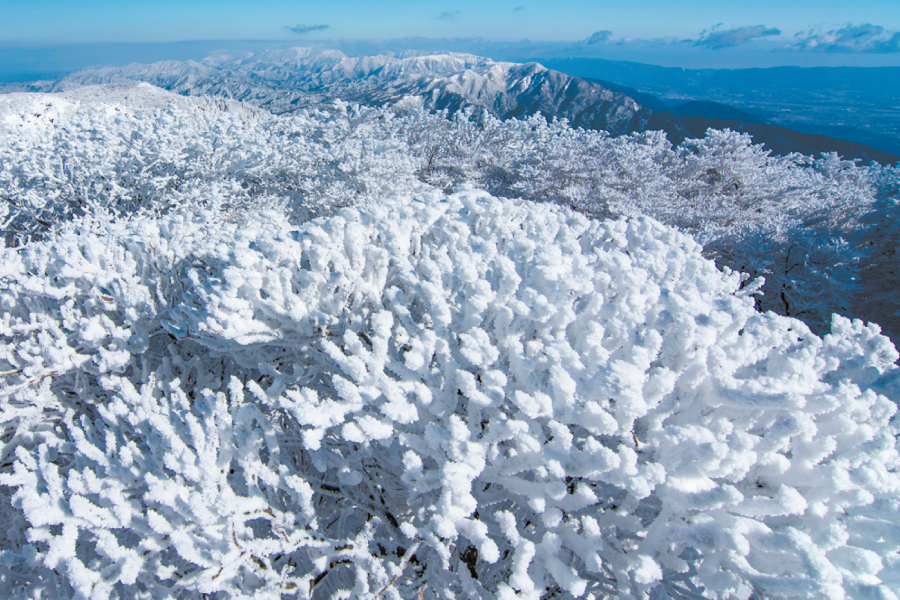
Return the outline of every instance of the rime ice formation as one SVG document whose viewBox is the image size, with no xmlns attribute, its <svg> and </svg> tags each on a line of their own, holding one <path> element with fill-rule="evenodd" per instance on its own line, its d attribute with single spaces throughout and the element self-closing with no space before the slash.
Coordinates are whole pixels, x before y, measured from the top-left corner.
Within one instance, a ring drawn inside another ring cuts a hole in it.
<svg viewBox="0 0 900 600">
<path fill-rule="evenodd" d="M 0 94 L 0 228 L 8 245 L 44 236 L 57 223 L 78 214 L 107 209 L 126 216 L 141 207 L 162 212 L 186 203 L 209 202 L 227 211 L 283 206 L 294 223 L 388 198 L 438 189 L 448 193 L 466 184 L 497 196 L 555 202 L 596 217 L 649 215 L 692 234 L 720 264 L 766 280 L 758 307 L 803 319 L 819 336 L 829 330 L 833 312 L 878 323 L 896 340 L 900 340 L 900 303 L 893 259 L 900 170 L 858 166 L 835 157 L 773 157 L 744 134 L 711 130 L 706 137 L 673 148 L 659 131 L 614 138 L 603 132 L 574 129 L 563 121 L 549 122 L 540 116 L 508 121 L 461 112 L 451 119 L 429 112 L 414 98 L 377 110 L 339 101 L 279 116 L 230 99 L 182 97 L 142 83 L 129 85 L 85 87 L 59 94 Z"/>
<path fill-rule="evenodd" d="M 801 321 L 757 311 L 739 272 L 719 271 L 692 239 L 647 217 L 598 221 L 550 204 L 503 200 L 469 189 L 449 196 L 434 192 L 353 208 L 296 227 L 280 211 L 232 213 L 186 206 L 158 215 L 139 213 L 129 219 L 85 218 L 19 249 L 6 249 L 0 264 L 0 358 L 7 386 L 0 391 L 6 468 L 0 481 L 13 499 L 0 508 L 4 520 L 0 582 L 5 597 L 185 597 L 418 598 L 644 598 L 895 598 L 900 579 L 900 477 L 896 442 L 897 352 L 876 328 L 835 316 L 831 333 L 819 339 Z"/>
</svg>

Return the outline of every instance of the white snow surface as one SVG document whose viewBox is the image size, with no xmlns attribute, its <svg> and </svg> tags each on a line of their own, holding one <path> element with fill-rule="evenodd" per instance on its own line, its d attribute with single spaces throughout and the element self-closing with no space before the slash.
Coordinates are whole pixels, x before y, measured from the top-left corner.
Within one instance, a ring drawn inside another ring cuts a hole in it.
<svg viewBox="0 0 900 600">
<path fill-rule="evenodd" d="M 471 189 L 448 195 L 433 191 L 336 211 L 334 215 L 293 226 L 281 211 L 230 212 L 187 206 L 161 214 L 137 213 L 126 219 L 79 217 L 42 241 L 3 251 L 0 267 L 0 352 L 4 469 L 0 481 L 13 498 L 1 507 L 0 587 L 3 597 L 190 597 L 491 598 L 697 598 L 895 598 L 900 581 L 900 465 L 896 439 L 897 351 L 876 327 L 834 316 L 831 333 L 819 339 L 799 320 L 757 312 L 739 273 L 718 270 L 691 238 L 646 217 L 599 221 L 551 204 L 497 198 Z"/>
</svg>

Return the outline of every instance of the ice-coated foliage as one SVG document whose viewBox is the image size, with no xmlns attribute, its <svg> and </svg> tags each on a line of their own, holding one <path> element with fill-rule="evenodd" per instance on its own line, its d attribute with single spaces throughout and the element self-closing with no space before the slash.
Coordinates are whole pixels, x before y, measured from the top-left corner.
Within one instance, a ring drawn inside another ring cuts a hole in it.
<svg viewBox="0 0 900 600">
<path fill-rule="evenodd" d="M 897 170 L 855 166 L 836 157 L 772 157 L 747 136 L 724 130 L 673 149 L 660 131 L 613 138 L 604 132 L 571 129 L 565 122 L 548 122 L 539 116 L 502 122 L 486 114 L 459 112 L 452 118 L 424 111 L 421 100 L 412 97 L 378 110 L 339 102 L 278 116 L 244 104 L 213 98 L 184 98 L 145 84 L 81 88 L 62 94 L 12 94 L 0 96 L 0 219 L 7 246 L 43 237 L 61 220 L 103 207 L 126 215 L 143 206 L 160 212 L 187 202 L 218 201 L 225 210 L 286 206 L 295 225 L 349 206 L 361 206 L 384 198 L 437 188 L 449 193 L 465 183 L 499 196 L 556 202 L 596 217 L 648 215 L 693 234 L 719 264 L 766 279 L 758 307 L 803 319 L 818 335 L 827 332 L 834 312 L 884 324 L 896 341 L 900 337 L 893 315 L 900 307 L 897 293 L 869 292 L 865 281 L 878 288 L 879 277 L 863 279 L 868 255 L 893 256 L 893 247 L 881 233 L 887 216 L 873 203 L 900 182 Z M 860 215 L 868 211 L 871 233 L 860 243 Z M 865 301 L 875 293 L 885 301 Z"/>
<path fill-rule="evenodd" d="M 893 598 L 900 581 L 900 458 L 896 443 L 897 352 L 875 327 L 835 316 L 830 333 L 819 339 L 799 320 L 758 312 L 739 272 L 719 271 L 690 237 L 646 217 L 598 221 L 566 209 L 467 190 L 448 196 L 432 193 L 351 209 L 297 226 L 278 211 L 239 214 L 189 207 L 117 220 L 95 217 L 61 227 L 44 241 L 5 251 L 0 266 L 0 299 L 3 521 L 0 592 L 5 597 L 512 598 Z"/>
<path fill-rule="evenodd" d="M 0 189 L 6 201 L 0 211 L 7 245 L 42 237 L 52 226 L 67 217 L 103 208 L 127 215 L 142 207 L 158 210 L 211 198 L 227 198 L 227 208 L 289 206 L 299 221 L 332 212 L 337 208 L 423 187 L 414 177 L 418 163 L 404 139 L 395 135 L 405 127 L 385 122 L 389 117 L 375 111 L 365 111 L 338 103 L 286 119 L 238 102 L 214 98 L 184 98 L 145 84 L 81 89 L 67 94 L 13 94 L 0 97 Z"/>
</svg>

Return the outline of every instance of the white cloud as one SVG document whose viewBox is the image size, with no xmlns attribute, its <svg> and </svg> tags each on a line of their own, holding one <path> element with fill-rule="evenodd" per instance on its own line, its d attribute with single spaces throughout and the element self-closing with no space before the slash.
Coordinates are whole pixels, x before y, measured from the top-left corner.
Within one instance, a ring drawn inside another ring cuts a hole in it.
<svg viewBox="0 0 900 600">
<path fill-rule="evenodd" d="M 303 25 L 299 24 L 294 26 L 285 26 L 284 28 L 296 34 L 302 35 L 308 33 L 326 30 L 331 26 L 325 24 L 315 25 Z"/>
<path fill-rule="evenodd" d="M 849 24 L 843 27 L 822 33 L 811 29 L 810 31 L 797 33 L 795 43 L 791 44 L 790 48 L 801 51 L 844 53 L 870 53 L 883 54 L 900 52 L 900 32 L 890 32 L 879 26 L 868 24 L 854 26 Z"/>
<path fill-rule="evenodd" d="M 594 33 L 589 37 L 585 41 L 586 44 L 591 45 L 600 43 L 608 41 L 612 34 L 612 32 L 608 30 L 602 30 Z"/>
<path fill-rule="evenodd" d="M 456 21 L 457 17 L 461 14 L 461 11 L 458 10 L 454 11 L 445 11 L 435 18 L 438 20 L 452 21 Z"/>
<path fill-rule="evenodd" d="M 764 37 L 780 35 L 781 31 L 775 28 L 768 28 L 762 25 L 740 27 L 727 30 L 718 30 L 718 25 L 708 31 L 702 32 L 699 38 L 695 41 L 694 45 L 711 49 L 720 49 L 738 46 L 747 42 Z"/>
</svg>

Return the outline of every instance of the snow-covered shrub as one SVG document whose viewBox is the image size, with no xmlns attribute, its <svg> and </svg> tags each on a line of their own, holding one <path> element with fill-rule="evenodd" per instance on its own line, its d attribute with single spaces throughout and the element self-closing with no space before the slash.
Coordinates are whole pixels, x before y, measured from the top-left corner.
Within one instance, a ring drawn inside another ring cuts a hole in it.
<svg viewBox="0 0 900 600">
<path fill-rule="evenodd" d="M 448 190 L 468 180 L 496 195 L 555 202 L 595 217 L 648 215 L 689 233 L 705 246 L 705 254 L 721 265 L 765 279 L 758 307 L 803 319 L 817 334 L 824 334 L 830 327 L 832 313 L 855 315 L 856 297 L 868 295 L 860 281 L 860 262 L 871 250 L 859 240 L 861 215 L 872 211 L 881 179 L 889 179 L 888 169 L 859 167 L 832 154 L 815 160 L 799 155 L 773 156 L 744 133 L 710 130 L 703 140 L 689 140 L 674 149 L 661 131 L 611 138 L 604 132 L 573 130 L 563 122 L 548 123 L 538 115 L 521 121 L 494 122 L 488 117 L 459 113 L 454 119 L 426 131 L 424 145 L 429 162 L 421 175 L 425 182 Z M 896 311 L 900 301 L 889 291 L 884 303 Z"/>
<path fill-rule="evenodd" d="M 895 293 L 874 303 L 862 275 L 880 267 L 861 265 L 871 248 L 859 240 L 859 214 L 871 210 L 886 169 L 858 166 L 835 157 L 771 156 L 746 135 L 711 129 L 703 140 L 690 140 L 674 149 L 661 131 L 612 138 L 605 132 L 573 129 L 564 121 L 548 122 L 539 115 L 502 122 L 484 111 L 458 111 L 453 117 L 427 112 L 415 97 L 379 109 L 338 102 L 280 115 L 222 98 L 184 98 L 145 84 L 84 87 L 61 94 L 12 94 L 0 96 L 0 224 L 7 246 L 45 237 L 60 222 L 82 213 L 108 209 L 126 215 L 143 206 L 161 212 L 184 203 L 227 198 L 225 209 L 287 207 L 295 224 L 351 206 L 362 206 L 387 196 L 419 193 L 430 188 L 450 193 L 464 184 L 487 190 L 495 196 L 554 202 L 596 217 L 648 215 L 688 232 L 706 247 L 706 254 L 722 265 L 766 278 L 759 307 L 802 318 L 818 335 L 828 331 L 832 313 L 866 305 L 858 315 L 870 319 L 900 309 Z M 759 252 L 761 239 L 772 251 Z M 882 312 L 876 307 L 887 304 L 894 308 Z"/>
<path fill-rule="evenodd" d="M 598 222 L 549 204 L 497 199 L 467 190 L 348 209 L 297 228 L 276 212 L 225 218 L 219 211 L 187 210 L 65 227 L 45 241 L 3 251 L 0 292 L 3 448 L 0 481 L 8 492 L 0 580 L 4 597 L 116 597 L 559 598 L 893 598 L 900 581 L 900 464 L 896 444 L 897 352 L 876 328 L 835 316 L 830 334 L 819 339 L 801 321 L 756 311 L 738 272 L 719 271 L 692 239 L 647 217 Z"/>
<path fill-rule="evenodd" d="M 348 205 L 363 204 L 398 190 L 409 191 L 425 187 L 414 176 L 419 163 L 403 137 L 396 134 L 409 124 L 392 123 L 392 113 L 335 103 L 284 118 L 239 102 L 210 97 L 184 98 L 146 84 L 90 87 L 63 94 L 0 94 L 0 194 L 5 201 L 0 217 L 6 246 L 43 238 L 57 224 L 75 216 L 103 209 L 127 215 L 141 208 L 163 211 L 186 202 L 193 204 L 204 198 L 226 198 L 233 207 L 286 205 L 295 221 L 304 221 Z"/>
</svg>

